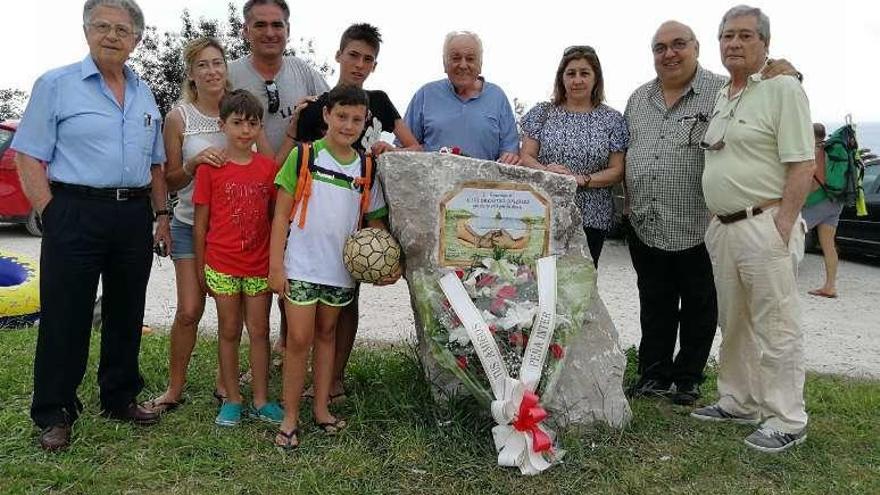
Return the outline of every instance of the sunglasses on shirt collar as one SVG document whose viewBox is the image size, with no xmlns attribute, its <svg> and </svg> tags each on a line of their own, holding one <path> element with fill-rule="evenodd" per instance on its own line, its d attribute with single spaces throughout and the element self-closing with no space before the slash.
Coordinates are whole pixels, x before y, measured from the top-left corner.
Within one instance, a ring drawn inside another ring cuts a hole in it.
<svg viewBox="0 0 880 495">
<path fill-rule="evenodd" d="M 274 80 L 265 81 L 265 87 L 267 95 L 268 106 L 267 110 L 271 115 L 279 111 L 280 105 L 280 97 L 278 87 Z"/>
</svg>

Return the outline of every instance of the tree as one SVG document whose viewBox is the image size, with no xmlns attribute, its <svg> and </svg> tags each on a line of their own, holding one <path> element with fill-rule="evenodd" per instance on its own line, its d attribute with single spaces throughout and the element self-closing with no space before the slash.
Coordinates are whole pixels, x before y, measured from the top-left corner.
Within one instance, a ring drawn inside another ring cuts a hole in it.
<svg viewBox="0 0 880 495">
<path fill-rule="evenodd" d="M 154 94 L 161 113 L 165 115 L 180 98 L 181 87 L 185 77 L 185 66 L 182 56 L 184 47 L 190 40 L 203 36 L 216 37 L 226 48 L 227 60 L 232 61 L 246 55 L 251 51 L 247 41 L 241 37 L 243 22 L 235 5 L 231 1 L 228 5 L 228 14 L 224 24 L 214 19 L 201 17 L 195 22 L 188 9 L 184 9 L 181 16 L 182 26 L 180 32 L 165 32 L 160 35 L 155 26 L 147 26 L 140 44 L 131 57 L 131 66 L 150 86 Z M 315 53 L 313 41 L 299 38 L 299 50 L 288 48 L 284 53 L 290 55 L 297 54 L 325 77 L 331 76 L 334 71 L 326 62 L 319 64 L 314 61 Z"/>
<path fill-rule="evenodd" d="M 11 119 L 16 119 L 20 118 L 25 108 L 28 97 L 28 95 L 24 90 L 5 88 L 0 90 L 0 121 Z"/>
</svg>

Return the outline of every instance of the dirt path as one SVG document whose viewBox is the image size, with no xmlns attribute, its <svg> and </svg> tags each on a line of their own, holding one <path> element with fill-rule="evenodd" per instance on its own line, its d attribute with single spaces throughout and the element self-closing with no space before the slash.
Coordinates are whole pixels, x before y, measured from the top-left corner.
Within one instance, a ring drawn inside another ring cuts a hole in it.
<svg viewBox="0 0 880 495">
<path fill-rule="evenodd" d="M 843 260 L 840 265 L 838 286 L 841 297 L 835 300 L 807 296 L 806 291 L 821 285 L 824 274 L 821 256 L 808 254 L 800 267 L 799 282 L 805 327 L 807 368 L 814 371 L 852 376 L 880 378 L 880 261 L 862 260 Z M 634 273 L 626 246 L 610 240 L 603 252 L 599 278 L 599 291 L 620 333 L 621 345 L 626 348 L 637 344 L 639 339 L 638 302 Z M 382 288 L 365 286 L 362 292 L 360 340 L 369 341 L 398 342 L 415 338 L 412 314 L 405 282 L 400 282 L 393 286 Z M 176 301 L 173 265 L 168 259 L 154 262 L 144 322 L 156 328 L 166 328 L 171 325 Z M 37 258 L 39 254 L 39 240 L 28 236 L 22 229 L 0 224 L 0 248 Z M 200 330 L 205 335 L 213 335 L 217 329 L 216 312 L 209 302 Z M 277 329 L 277 310 L 273 315 L 273 328 Z M 717 353 L 720 334 L 716 338 L 713 354 Z"/>
</svg>

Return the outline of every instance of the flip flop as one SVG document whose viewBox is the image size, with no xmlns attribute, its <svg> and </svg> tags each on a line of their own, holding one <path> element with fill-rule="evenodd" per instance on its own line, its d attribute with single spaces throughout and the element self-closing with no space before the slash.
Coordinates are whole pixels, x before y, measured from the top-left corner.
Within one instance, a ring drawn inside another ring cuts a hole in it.
<svg viewBox="0 0 880 495">
<path fill-rule="evenodd" d="M 158 402 L 158 397 L 141 403 L 142 407 L 146 408 L 155 413 L 162 414 L 174 411 L 176 409 L 180 406 L 185 403 L 185 399 L 181 398 L 176 401 L 166 401 Z"/>
<path fill-rule="evenodd" d="M 212 393 L 213 396 L 219 405 L 222 405 L 223 403 L 227 398 L 228 397 L 224 395 L 219 392 L 219 390 L 215 389 L 214 389 Z"/>
<path fill-rule="evenodd" d="M 822 289 L 816 289 L 808 291 L 809 296 L 810 295 L 833 299 L 838 297 L 839 296 L 835 293 L 831 293 L 827 292 Z"/>
<path fill-rule="evenodd" d="M 280 429 L 278 430 L 275 440 L 273 440 L 274 445 L 278 448 L 286 452 L 291 451 L 295 449 L 299 446 L 299 437 L 298 439 L 299 432 L 299 428 L 295 428 L 289 432 L 286 432 Z M 279 435 L 284 438 L 284 443 L 278 443 L 277 439 L 277 435 Z M 296 439 L 295 444 L 294 439 Z"/>
<path fill-rule="evenodd" d="M 339 433 L 346 428 L 347 424 L 345 420 L 340 418 L 336 418 L 330 422 L 320 422 L 315 424 L 324 434 L 332 436 Z"/>
</svg>

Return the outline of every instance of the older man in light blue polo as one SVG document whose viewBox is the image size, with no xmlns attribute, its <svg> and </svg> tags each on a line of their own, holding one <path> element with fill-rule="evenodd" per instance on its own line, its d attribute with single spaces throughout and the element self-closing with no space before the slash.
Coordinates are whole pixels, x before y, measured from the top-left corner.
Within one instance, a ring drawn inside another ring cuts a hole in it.
<svg viewBox="0 0 880 495">
<path fill-rule="evenodd" d="M 100 277 L 103 281 L 102 334 L 98 379 L 101 407 L 108 418 L 143 424 L 156 423 L 157 415 L 138 406 L 136 399 L 144 384 L 138 368 L 142 318 L 154 244 L 170 245 L 166 191 L 161 164 L 165 161 L 161 131 L 161 116 L 149 87 L 124 64 L 139 41 L 144 28 L 143 13 L 133 0 L 86 0 L 83 12 L 83 28 L 90 52 L 82 61 L 46 72 L 37 82 L 13 142 L 24 191 L 43 221 L 40 292 L 42 309 L 34 366 L 34 390 L 30 416 L 41 430 L 40 447 L 51 452 L 69 447 L 72 426 L 83 407 L 76 394 L 87 365 L 93 303 Z M 159 219 L 153 234 L 154 215 Z"/>
<path fill-rule="evenodd" d="M 407 109 L 404 120 L 426 151 L 436 151 L 444 147 L 458 147 L 464 155 L 485 160 L 495 160 L 508 164 L 518 164 L 519 138 L 514 115 L 507 97 L 501 88 L 487 81 L 481 76 L 482 62 L 482 43 L 475 33 L 463 31 L 448 33 L 444 43 L 443 54 L 444 68 L 448 78 L 426 84 L 415 93 Z"/>
</svg>

